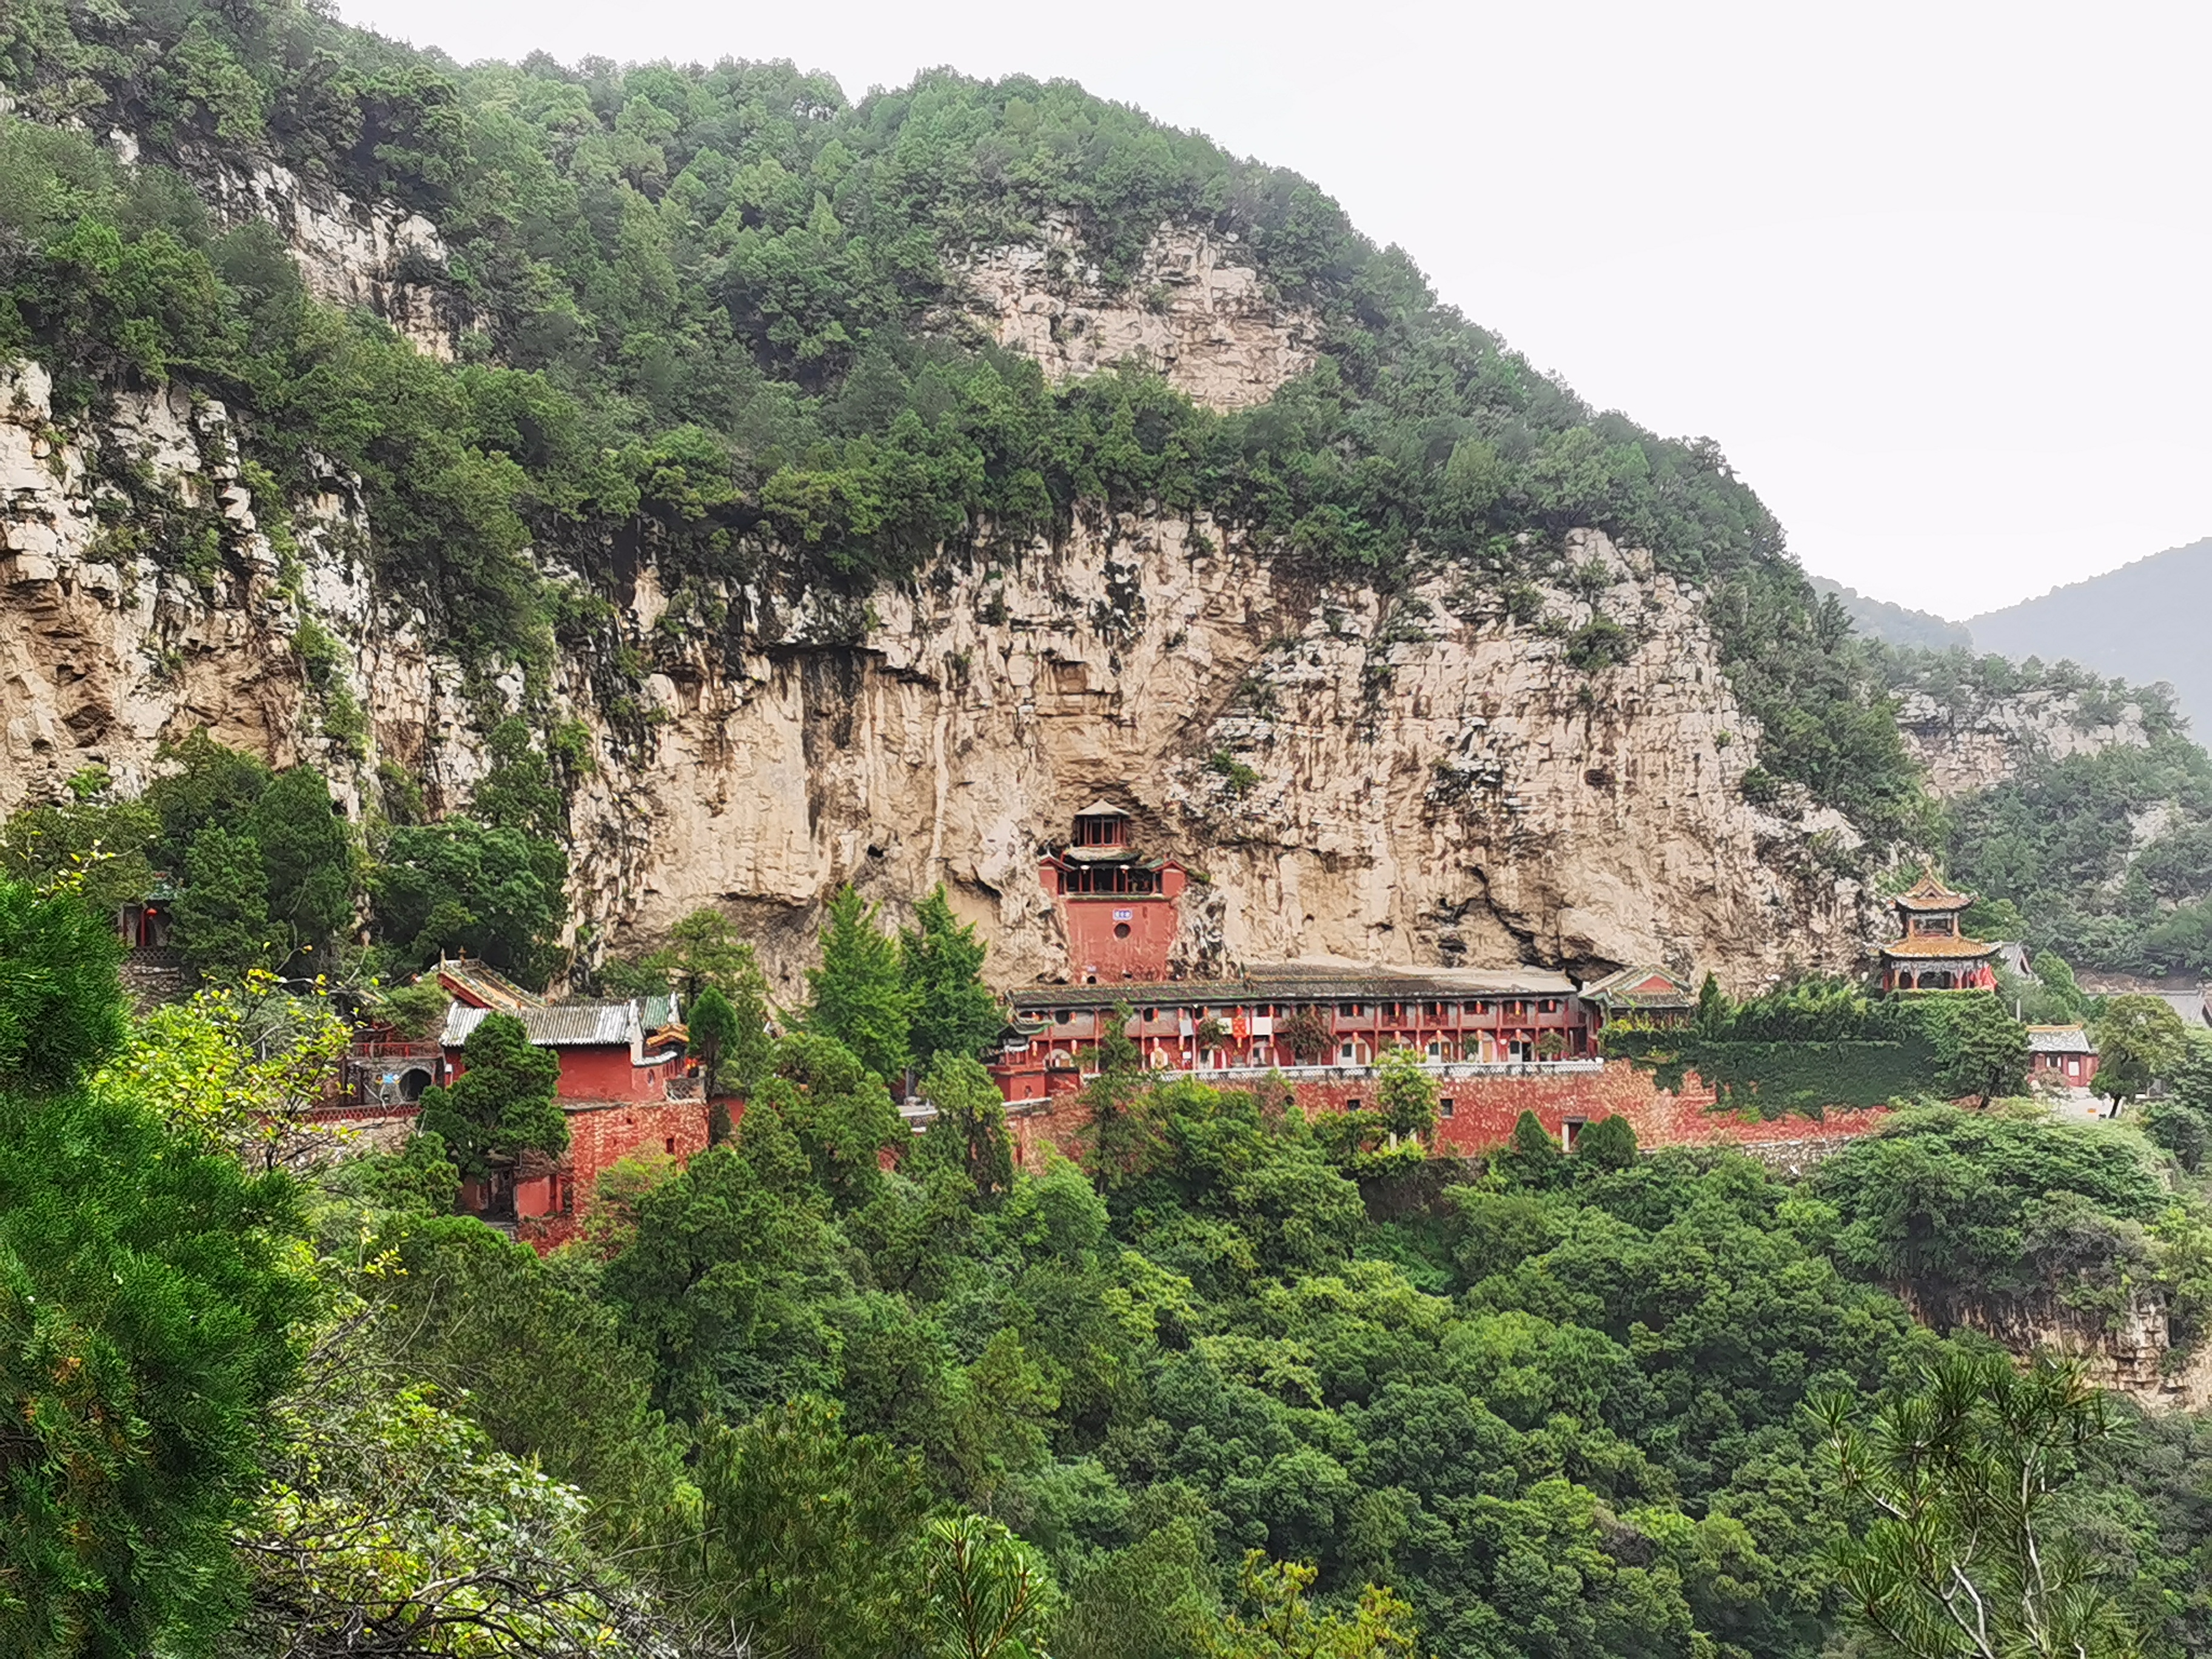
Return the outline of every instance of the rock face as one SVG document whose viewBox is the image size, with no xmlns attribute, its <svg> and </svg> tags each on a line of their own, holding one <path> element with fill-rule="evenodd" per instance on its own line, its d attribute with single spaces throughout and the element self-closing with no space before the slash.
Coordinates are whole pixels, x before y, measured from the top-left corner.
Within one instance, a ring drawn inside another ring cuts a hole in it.
<svg viewBox="0 0 2212 1659">
<path fill-rule="evenodd" d="M 913 588 L 842 606 L 757 591 L 724 595 L 744 626 L 712 637 L 662 625 L 667 605 L 650 563 L 621 595 L 623 641 L 648 664 L 624 711 L 604 705 L 588 663 L 562 664 L 539 712 L 590 731 L 595 762 L 570 804 L 577 913 L 596 933 L 653 936 L 698 904 L 721 904 L 756 934 L 780 977 L 794 974 L 821 902 L 843 881 L 902 903 L 941 878 L 994 943 L 994 975 L 1007 982 L 1064 972 L 1065 946 L 1036 877 L 1036 856 L 1089 799 L 1109 793 L 1137 814 L 1141 840 L 1206 873 L 1183 902 L 1188 971 L 1290 956 L 1589 968 L 1646 960 L 1715 970 L 1740 989 L 1790 965 L 1844 965 L 1863 949 L 1869 919 L 1858 889 L 1816 873 L 1808 836 L 1841 826 L 1763 816 L 1741 798 L 1756 734 L 1730 696 L 1695 595 L 1591 532 L 1576 535 L 1571 563 L 1611 571 L 1606 592 L 1547 591 L 1540 624 L 1492 615 L 1441 570 L 1400 596 L 1296 574 L 1204 521 L 1128 517 L 1082 525 L 1064 544 L 1013 550 L 991 569 L 932 568 Z M 133 787 L 152 774 L 159 742 L 205 725 L 222 741 L 330 770 L 356 811 L 380 760 L 416 773 L 433 802 L 458 807 L 481 772 L 484 699 L 520 707 L 520 673 L 477 672 L 429 648 L 421 614 L 379 590 L 359 555 L 367 526 L 346 482 L 289 507 L 301 562 L 281 569 L 228 464 L 222 409 L 170 393 L 120 403 L 105 435 L 142 453 L 162 488 L 221 526 L 223 560 L 197 580 L 107 549 L 86 439 L 54 432 L 42 374 L 21 365 L 1 392 L 0 811 L 57 793 L 75 769 L 97 762 Z M 308 613 L 344 647 L 337 682 L 367 711 L 364 750 L 325 735 L 329 694 L 308 686 L 295 640 Z M 1631 625 L 1627 659 L 1590 674 L 1569 665 L 1567 637 L 1595 605 Z"/>
<path fill-rule="evenodd" d="M 1007 983 L 1064 973 L 1066 951 L 1036 866 L 1078 806 L 1106 793 L 1136 814 L 1143 842 L 1205 873 L 1184 898 L 1181 969 L 1200 974 L 1285 956 L 1599 969 L 1635 961 L 1715 971 L 1740 991 L 1790 968 L 1850 966 L 1869 935 L 1865 895 L 1820 872 L 1820 845 L 1851 841 L 1840 819 L 1755 811 L 1740 792 L 1758 734 L 1731 698 L 1696 595 L 1592 532 L 1572 536 L 1568 567 L 1603 566 L 1606 592 L 1543 590 L 1540 621 L 1513 623 L 1443 569 L 1397 594 L 1303 574 L 1206 521 L 1130 516 L 1082 522 L 1062 544 L 1000 549 L 989 568 L 932 568 L 909 590 L 838 602 L 757 589 L 708 596 L 738 620 L 712 635 L 678 627 L 649 557 L 625 582 L 617 633 L 599 662 L 563 661 L 527 708 L 540 723 L 580 722 L 593 752 L 570 803 L 574 912 L 594 938 L 652 938 L 699 904 L 720 904 L 760 940 L 769 969 L 791 985 L 822 902 L 844 881 L 902 905 L 940 879 L 994 943 L 994 974 Z M 335 476 L 313 499 L 257 504 L 238 476 L 222 406 L 170 392 L 120 398 L 100 425 L 56 431 L 42 371 L 18 364 L 0 389 L 0 812 L 58 794 L 77 768 L 99 763 L 132 788 L 153 775 L 160 744 L 198 728 L 277 762 L 314 761 L 358 814 L 380 763 L 416 774 L 432 806 L 461 808 L 483 769 L 483 729 L 526 702 L 522 673 L 441 653 L 414 605 L 377 587 L 358 491 Z M 1224 410 L 1257 404 L 1314 362 L 1319 319 L 1268 295 L 1231 237 L 1163 225 L 1130 283 L 1109 291 L 1064 226 L 966 265 L 973 318 L 1062 377 L 1144 356 L 1195 399 Z M 260 165 L 185 158 L 218 216 L 274 222 L 319 298 L 373 307 L 425 349 L 447 356 L 465 321 L 434 276 L 446 255 L 433 228 Z M 166 514 L 198 526 L 198 562 L 106 526 L 144 516 L 146 479 Z M 1626 628 L 1626 659 L 1587 672 L 1570 662 L 1572 631 L 1600 611 Z M 341 647 L 332 675 L 311 686 L 298 642 L 308 617 Z M 283 507 L 299 554 L 280 562 L 257 519 Z M 140 495 L 99 474 L 119 459 Z"/>
<path fill-rule="evenodd" d="M 1036 358 L 1054 380 L 1079 377 L 1133 357 L 1150 365 L 1195 402 L 1221 410 L 1264 403 L 1282 383 L 1314 366 L 1321 325 L 1316 313 L 1270 298 L 1255 269 L 1239 262 L 1237 240 L 1208 230 L 1166 223 L 1158 228 L 1128 285 L 1109 290 L 1065 225 L 1048 224 L 1041 243 L 991 250 L 962 267 L 970 310 L 1000 343 Z"/>
<path fill-rule="evenodd" d="M 2098 1385 L 2129 1394 L 2147 1408 L 2200 1412 L 2212 1406 L 2212 1349 L 2201 1347 L 2183 1356 L 2172 1348 L 2170 1318 L 2163 1291 L 2141 1285 L 2130 1291 L 2124 1307 L 2100 1322 L 2061 1305 L 2055 1297 L 2032 1299 L 1930 1297 L 1911 1284 L 1892 1286 L 1919 1322 L 1945 1334 L 1960 1328 L 1980 1332 L 2023 1359 L 2041 1350 L 2080 1357 Z"/>
<path fill-rule="evenodd" d="M 1931 792 L 1947 799 L 2006 781 L 2036 757 L 2058 760 L 2118 745 L 2143 746 L 2149 742 L 2143 708 L 2131 702 L 2114 711 L 2086 708 L 2079 695 L 2054 690 L 2038 690 L 1979 700 L 1965 709 L 1948 706 L 1923 692 L 1908 693 L 1901 702 L 1897 720 L 1909 750 L 1927 770 Z"/>
<path fill-rule="evenodd" d="M 441 281 L 449 256 L 438 230 L 427 218 L 356 199 L 329 185 L 307 180 L 272 161 L 209 150 L 184 155 L 183 167 L 219 222 L 232 227 L 258 220 L 271 224 L 289 248 L 310 295 L 326 304 L 370 310 L 418 349 L 444 362 L 455 358 L 459 337 L 471 325 L 469 308 L 455 290 Z M 118 130 L 108 134 L 108 144 L 126 164 L 138 159 L 139 142 Z"/>
</svg>

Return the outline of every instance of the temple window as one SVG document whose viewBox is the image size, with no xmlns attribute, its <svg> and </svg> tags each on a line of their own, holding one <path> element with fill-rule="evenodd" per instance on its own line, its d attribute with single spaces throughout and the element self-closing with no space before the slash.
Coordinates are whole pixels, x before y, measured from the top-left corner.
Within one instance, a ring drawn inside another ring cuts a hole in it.
<svg viewBox="0 0 2212 1659">
<path fill-rule="evenodd" d="M 1127 819 L 1117 815 L 1097 814 L 1079 816 L 1075 819 L 1073 840 L 1076 845 L 1083 847 L 1112 847 L 1125 844 L 1127 838 Z"/>
</svg>

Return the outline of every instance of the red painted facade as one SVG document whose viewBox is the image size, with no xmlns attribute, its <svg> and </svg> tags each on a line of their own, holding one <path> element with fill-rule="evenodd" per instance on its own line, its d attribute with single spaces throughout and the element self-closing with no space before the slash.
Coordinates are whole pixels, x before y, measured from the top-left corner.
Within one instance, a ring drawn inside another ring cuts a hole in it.
<svg viewBox="0 0 2212 1659">
<path fill-rule="evenodd" d="M 563 1102 L 654 1102 L 666 1099 L 668 1074 L 680 1067 L 681 1061 L 672 1060 L 651 1066 L 635 1065 L 628 1045 L 576 1046 L 553 1048 L 562 1067 L 556 1093 Z"/>
<path fill-rule="evenodd" d="M 621 1102 L 579 1103 L 565 1109 L 571 1144 L 557 1170 L 522 1170 L 514 1185 L 517 1235 L 544 1250 L 577 1237 L 592 1206 L 600 1176 L 623 1159 L 664 1156 L 685 1163 L 708 1146 L 708 1107 L 703 1101 L 663 1101 L 650 1103 Z"/>
<path fill-rule="evenodd" d="M 1183 876 L 1179 869 L 1162 872 L 1175 890 L 1150 896 L 1065 896 L 1059 901 L 1071 959 L 1080 981 L 1103 983 L 1164 979 L 1180 924 L 1176 897 L 1183 888 Z"/>
<path fill-rule="evenodd" d="M 1128 815 L 1108 801 L 1099 801 L 1076 815 L 1069 843 L 1039 862 L 1040 882 L 1060 918 L 1068 949 L 1071 976 L 1079 983 L 1103 984 L 1165 979 L 1179 927 L 1179 902 L 1188 877 L 1176 860 L 1142 858 L 1130 843 Z"/>
</svg>

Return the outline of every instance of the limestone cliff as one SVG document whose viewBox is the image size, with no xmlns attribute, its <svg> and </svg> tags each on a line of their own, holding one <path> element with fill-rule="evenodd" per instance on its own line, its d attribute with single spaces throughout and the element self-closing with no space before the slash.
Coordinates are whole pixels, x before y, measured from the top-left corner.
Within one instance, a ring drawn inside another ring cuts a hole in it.
<svg viewBox="0 0 2212 1659">
<path fill-rule="evenodd" d="M 2114 708 L 2088 702 L 2076 691 L 2053 687 L 2028 690 L 2007 695 L 1970 697 L 1964 704 L 1940 700 L 1924 691 L 1909 690 L 1901 699 L 1897 719 L 1908 749 L 1926 771 L 1930 790 L 1941 798 L 1951 799 L 2008 781 L 2037 759 L 2058 760 L 2118 745 L 2142 746 L 2151 740 L 2145 709 L 2131 702 Z"/>
<path fill-rule="evenodd" d="M 1206 872 L 1185 902 L 1188 969 L 1291 955 L 1598 968 L 1637 960 L 1715 969 L 1740 990 L 1792 965 L 1848 966 L 1867 939 L 1865 896 L 1825 871 L 1851 832 L 1832 815 L 1754 811 L 1739 788 L 1759 735 L 1731 697 L 1698 595 L 1593 532 L 1576 532 L 1560 568 L 1607 572 L 1605 592 L 1540 587 L 1516 622 L 1441 568 L 1395 594 L 1304 573 L 1210 522 L 1135 514 L 1082 522 L 1060 544 L 995 549 L 990 568 L 939 564 L 907 590 L 838 602 L 759 587 L 704 596 L 731 621 L 708 632 L 672 612 L 648 550 L 623 586 L 613 635 L 529 692 L 534 720 L 581 722 L 594 752 L 571 802 L 575 914 L 592 940 L 654 934 L 700 903 L 720 903 L 746 923 L 787 981 L 823 899 L 842 882 L 902 902 L 941 878 L 992 939 L 1000 980 L 1056 975 L 1066 960 L 1035 862 L 1077 806 L 1105 793 L 1139 815 L 1143 839 Z M 121 396 L 99 419 L 58 429 L 42 371 L 20 364 L 0 391 L 0 811 L 58 793 L 76 768 L 98 762 L 131 787 L 150 776 L 160 742 L 199 727 L 280 762 L 315 760 L 362 814 L 380 762 L 416 773 L 433 806 L 465 805 L 488 723 L 526 702 L 520 672 L 444 654 L 415 605 L 378 586 L 358 490 L 334 475 L 314 498 L 257 504 L 238 473 L 225 410 L 176 388 Z M 1196 399 L 1223 409 L 1256 404 L 1315 362 L 1319 318 L 1268 293 L 1231 236 L 1164 224 L 1126 285 L 1107 286 L 1065 226 L 1047 224 L 1036 244 L 969 258 L 945 327 L 981 327 L 1067 377 L 1141 356 Z M 205 155 L 187 167 L 219 218 L 272 222 L 319 297 L 373 309 L 424 349 L 447 356 L 469 320 L 439 276 L 447 256 L 434 228 L 249 159 Z M 1574 631 L 1599 613 L 1626 628 L 1625 659 L 1586 672 L 1571 663 Z M 180 562 L 171 532 L 118 533 L 149 511 L 191 522 L 221 556 Z M 307 616 L 341 643 L 337 668 L 312 686 L 297 642 Z M 258 523 L 281 505 L 298 552 L 280 559 Z"/>
<path fill-rule="evenodd" d="M 1131 283 L 1109 288 L 1084 256 L 1068 226 L 1047 224 L 1038 242 L 988 250 L 959 268 L 964 307 L 999 343 L 1036 358 L 1054 380 L 1079 377 L 1133 358 L 1153 368 L 1197 403 L 1222 410 L 1265 403 L 1281 384 L 1314 366 L 1322 323 L 1310 308 L 1284 304 L 1268 294 L 1256 270 L 1239 260 L 1236 236 L 1164 222 L 1148 243 Z"/>
<path fill-rule="evenodd" d="M 1891 1286 L 1919 1322 L 1942 1333 L 1964 1328 L 1986 1335 L 2023 1359 L 2041 1350 L 2080 1357 L 2098 1384 L 2127 1394 L 2148 1409 L 2203 1411 L 2212 1406 L 2212 1349 L 2175 1350 L 2165 1294 L 2156 1287 L 2138 1285 L 2128 1291 L 2123 1308 L 2103 1320 L 2065 1306 L 2056 1295 L 2025 1298 L 1931 1295 L 1908 1283 Z"/>
<path fill-rule="evenodd" d="M 1799 960 L 1842 965 L 1860 951 L 1866 919 L 1857 887 L 1820 874 L 1812 833 L 1843 828 L 1762 815 L 1741 798 L 1756 736 L 1731 699 L 1695 594 L 1592 533 L 1577 534 L 1571 563 L 1609 570 L 1607 592 L 1543 590 L 1544 616 L 1518 623 L 1469 599 L 1441 569 L 1397 596 L 1297 574 L 1209 523 L 1133 517 L 1085 523 L 1062 544 L 1011 550 L 990 568 L 933 568 L 913 587 L 842 605 L 757 590 L 722 595 L 741 622 L 711 635 L 676 627 L 649 562 L 619 595 L 621 643 L 647 665 L 625 710 L 602 696 L 605 664 L 563 662 L 538 713 L 589 729 L 595 763 L 571 804 L 578 916 L 594 933 L 655 933 L 697 904 L 720 903 L 746 921 L 788 975 L 821 902 L 841 881 L 902 899 L 942 878 L 994 940 L 995 974 L 1009 981 L 1059 972 L 1066 957 L 1036 875 L 1036 854 L 1086 800 L 1109 793 L 1138 813 L 1142 837 L 1206 873 L 1186 903 L 1190 969 L 1291 955 L 1587 967 L 1642 959 L 1715 968 L 1741 988 Z M 56 429 L 42 373 L 21 365 L 1 392 L 0 811 L 56 793 L 76 768 L 97 762 L 134 786 L 151 774 L 158 743 L 198 726 L 281 762 L 310 757 L 342 779 L 356 811 L 380 759 L 417 772 L 434 801 L 458 806 L 479 769 L 486 702 L 520 707 L 523 677 L 441 655 L 413 606 L 380 589 L 363 561 L 364 514 L 344 480 L 290 507 L 299 565 L 282 567 L 230 463 L 223 410 L 173 392 L 120 399 L 100 431 Z M 115 490 L 88 458 L 103 444 L 132 456 L 175 501 L 220 526 L 224 557 L 194 577 L 118 547 L 100 514 Z M 346 647 L 334 685 L 367 710 L 366 748 L 325 735 L 332 688 L 310 689 L 295 641 L 308 612 Z M 1630 625 L 1626 659 L 1589 674 L 1570 666 L 1567 640 L 1595 606 Z"/>
</svg>

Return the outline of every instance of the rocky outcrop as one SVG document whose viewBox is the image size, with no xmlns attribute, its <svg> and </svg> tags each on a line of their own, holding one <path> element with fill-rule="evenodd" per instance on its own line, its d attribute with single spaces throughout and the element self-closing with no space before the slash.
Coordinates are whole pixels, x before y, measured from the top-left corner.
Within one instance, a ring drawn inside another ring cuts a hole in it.
<svg viewBox="0 0 2212 1659">
<path fill-rule="evenodd" d="M 1979 1332 L 2023 1360 L 2042 1351 L 2080 1358 L 2098 1385 L 2127 1394 L 2148 1408 L 2202 1411 L 2212 1407 L 2212 1351 L 2175 1352 L 2165 1294 L 2154 1286 L 2136 1285 L 2126 1294 L 2124 1307 L 2102 1322 L 2064 1306 L 2055 1296 L 2030 1298 L 1931 1295 L 1911 1284 L 1893 1287 L 1918 1322 L 1942 1333 L 1961 1328 Z"/>
<path fill-rule="evenodd" d="M 2087 708 L 2076 692 L 2040 688 L 2005 696 L 1973 698 L 1963 706 L 1945 702 L 1923 691 L 1907 691 L 1900 700 L 1897 720 L 1909 750 L 1926 770 L 1932 793 L 1947 799 L 2006 781 L 2038 759 L 2058 760 L 2118 745 L 2142 746 L 2151 740 L 2143 708 L 2132 702 L 2113 710 Z"/>
<path fill-rule="evenodd" d="M 1164 222 L 1146 250 L 1130 283 L 1109 287 L 1066 225 L 1053 222 L 1037 242 L 988 250 L 958 266 L 969 309 L 1000 343 L 1033 356 L 1054 380 L 1079 377 L 1133 358 L 1154 368 L 1196 403 L 1221 410 L 1264 403 L 1282 384 L 1314 366 L 1320 331 L 1320 319 L 1310 308 L 1286 305 L 1268 294 L 1255 268 L 1241 262 L 1236 235 Z"/>
<path fill-rule="evenodd" d="M 290 252 L 311 296 L 339 307 L 365 307 L 428 355 L 451 362 L 471 319 L 468 305 L 446 276 L 449 253 L 436 228 L 425 217 L 356 199 L 329 185 L 308 180 L 269 159 L 193 147 L 179 161 L 218 222 L 229 228 L 258 220 L 271 224 Z M 136 163 L 142 146 L 135 137 L 119 130 L 109 133 L 108 144 L 126 164 Z"/>
<path fill-rule="evenodd" d="M 1609 573 L 1603 591 L 1543 589 L 1544 616 L 1516 623 L 1440 568 L 1395 595 L 1295 571 L 1204 520 L 1129 516 L 1082 523 L 1063 544 L 1006 550 L 990 568 L 934 567 L 911 587 L 851 602 L 754 589 L 715 596 L 741 623 L 708 634 L 678 626 L 649 562 L 621 593 L 620 653 L 635 676 L 611 696 L 606 663 L 562 662 L 530 712 L 544 722 L 581 721 L 594 753 L 571 805 L 577 915 L 595 936 L 653 936 L 698 904 L 720 904 L 749 927 L 781 976 L 794 972 L 823 900 L 844 881 L 902 904 L 940 878 L 994 943 L 994 973 L 1008 982 L 1062 971 L 1066 951 L 1036 877 L 1036 853 L 1102 793 L 1138 815 L 1141 838 L 1205 872 L 1184 902 L 1189 971 L 1289 956 L 1593 967 L 1645 959 L 1714 969 L 1741 989 L 1796 963 L 1842 966 L 1864 946 L 1864 896 L 1819 871 L 1814 838 L 1848 839 L 1841 823 L 1762 814 L 1741 796 L 1757 733 L 1733 702 L 1695 593 L 1591 532 L 1576 535 L 1569 563 Z M 344 479 L 289 507 L 297 565 L 279 562 L 232 469 L 222 408 L 173 392 L 119 402 L 101 436 L 138 453 L 160 489 L 220 539 L 221 560 L 186 574 L 169 549 L 120 544 L 106 528 L 91 434 L 56 431 L 40 371 L 20 367 L 1 394 L 0 811 L 58 793 L 75 769 L 97 762 L 134 787 L 152 774 L 160 742 L 199 727 L 280 762 L 311 758 L 340 778 L 356 811 L 380 760 L 417 774 L 433 802 L 459 805 L 481 770 L 483 723 L 526 700 L 521 674 L 441 655 L 413 605 L 380 589 L 362 555 L 368 526 Z M 337 684 L 367 712 L 365 750 L 328 735 L 328 696 L 308 685 L 295 640 L 307 614 L 343 644 Z M 1570 661 L 1577 632 L 1599 610 L 1625 627 L 1619 661 L 1585 672 Z"/>
</svg>

